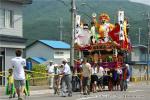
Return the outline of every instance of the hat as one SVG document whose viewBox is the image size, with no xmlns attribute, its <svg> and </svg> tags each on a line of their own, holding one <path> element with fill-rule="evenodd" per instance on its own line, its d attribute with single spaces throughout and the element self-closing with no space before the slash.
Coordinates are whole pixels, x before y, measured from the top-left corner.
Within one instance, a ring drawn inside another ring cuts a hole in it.
<svg viewBox="0 0 150 100">
<path fill-rule="evenodd" d="M 54 64 L 54 66 L 58 66 L 58 64 Z"/>
<path fill-rule="evenodd" d="M 49 62 L 53 62 L 51 59 Z"/>
<path fill-rule="evenodd" d="M 130 65 L 126 64 L 124 65 L 127 67 Z"/>
<path fill-rule="evenodd" d="M 110 18 L 108 14 L 106 13 L 102 13 L 101 15 L 100 13 L 99 20 L 104 20 L 108 22 L 109 20 L 110 22 Z"/>
<path fill-rule="evenodd" d="M 69 61 L 65 58 L 61 60 L 64 62 L 68 62 Z"/>
<path fill-rule="evenodd" d="M 129 64 L 125 64 L 125 66 L 128 70 L 129 68 Z"/>
</svg>

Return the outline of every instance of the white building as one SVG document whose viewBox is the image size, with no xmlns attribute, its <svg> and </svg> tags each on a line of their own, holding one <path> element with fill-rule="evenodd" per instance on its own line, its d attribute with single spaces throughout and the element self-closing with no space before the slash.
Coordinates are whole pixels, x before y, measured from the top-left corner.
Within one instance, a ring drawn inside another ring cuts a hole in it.
<svg viewBox="0 0 150 100">
<path fill-rule="evenodd" d="M 32 3 L 32 0 L 0 0 L 0 72 L 5 71 L 7 70 L 10 65 L 10 60 L 15 56 L 15 52 L 16 48 L 24 49 L 25 47 L 26 38 L 25 40 L 23 37 L 23 14 L 22 16 L 23 5 L 26 4 Z M 5 79 L 0 76 L 0 85 L 4 85 L 6 81 L 5 82 L 6 78 Z M 4 73 L 2 74 L 6 76 L 7 73 Z"/>
<path fill-rule="evenodd" d="M 147 51 L 148 53 L 147 48 L 147 46 L 143 45 L 135 45 L 133 46 L 132 47 L 132 51 L 128 59 L 129 64 L 130 62 L 131 77 L 132 81 L 143 80 L 145 80 L 147 75 L 147 63 L 149 63 L 150 63 L 150 59 L 149 58 L 149 62 L 147 62 Z M 150 70 L 149 73 L 150 75 Z"/>
<path fill-rule="evenodd" d="M 56 63 L 60 63 L 62 59 L 63 58 L 67 58 L 69 62 L 70 56 L 70 45 L 66 43 L 61 41 L 45 40 L 39 40 L 37 41 L 36 41 L 30 45 L 28 47 L 27 45 L 26 52 L 26 57 L 28 58 L 32 58 L 30 59 L 35 60 L 33 61 L 38 63 L 36 64 L 39 64 L 45 61 L 45 59 L 48 60 L 52 60 Z"/>
</svg>

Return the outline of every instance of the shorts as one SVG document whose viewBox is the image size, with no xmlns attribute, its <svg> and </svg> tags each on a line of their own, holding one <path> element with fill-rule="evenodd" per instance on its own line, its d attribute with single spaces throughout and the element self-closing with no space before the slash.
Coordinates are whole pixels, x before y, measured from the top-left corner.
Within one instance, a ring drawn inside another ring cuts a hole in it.
<svg viewBox="0 0 150 100">
<path fill-rule="evenodd" d="M 96 75 L 91 75 L 91 82 L 92 84 L 96 82 L 96 84 L 98 80 L 98 76 Z"/>
<path fill-rule="evenodd" d="M 83 77 L 82 84 L 84 86 L 90 86 L 90 78 L 88 77 Z"/>
<path fill-rule="evenodd" d="M 98 85 L 103 85 L 103 76 L 101 77 L 99 77 L 97 84 Z"/>
<path fill-rule="evenodd" d="M 15 88 L 19 88 L 25 86 L 25 80 L 14 80 L 14 82 Z"/>
</svg>

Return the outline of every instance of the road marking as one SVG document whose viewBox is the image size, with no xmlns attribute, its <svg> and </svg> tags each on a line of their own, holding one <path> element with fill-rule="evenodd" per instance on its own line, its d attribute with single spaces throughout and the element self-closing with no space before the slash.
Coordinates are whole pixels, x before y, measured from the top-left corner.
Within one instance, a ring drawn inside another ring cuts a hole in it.
<svg viewBox="0 0 150 100">
<path fill-rule="evenodd" d="M 48 94 L 53 93 L 53 90 L 49 90 L 51 89 L 47 90 L 41 90 L 31 91 L 30 94 L 33 95 Z"/>
<path fill-rule="evenodd" d="M 98 98 L 98 96 L 96 94 L 95 96 L 92 96 L 82 97 L 75 100 L 85 100 Z"/>
<path fill-rule="evenodd" d="M 141 92 L 145 90 L 135 90 L 133 91 L 127 91 L 130 92 Z"/>
</svg>

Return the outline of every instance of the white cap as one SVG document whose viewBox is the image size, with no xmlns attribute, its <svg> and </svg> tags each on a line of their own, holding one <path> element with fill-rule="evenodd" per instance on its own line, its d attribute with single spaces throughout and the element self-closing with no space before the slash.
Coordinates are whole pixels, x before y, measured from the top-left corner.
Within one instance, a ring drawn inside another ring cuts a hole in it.
<svg viewBox="0 0 150 100">
<path fill-rule="evenodd" d="M 51 59 L 49 62 L 53 62 Z"/>
<path fill-rule="evenodd" d="M 54 64 L 54 66 L 58 66 L 58 64 Z"/>
<path fill-rule="evenodd" d="M 129 64 L 125 64 L 126 68 L 129 69 Z"/>
<path fill-rule="evenodd" d="M 127 64 L 124 65 L 127 67 L 129 67 L 129 65 Z"/>
<path fill-rule="evenodd" d="M 63 62 L 67 62 L 69 61 L 65 58 L 63 58 L 62 60 Z"/>
</svg>

